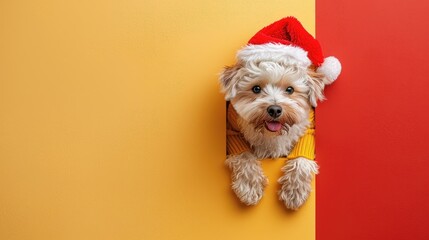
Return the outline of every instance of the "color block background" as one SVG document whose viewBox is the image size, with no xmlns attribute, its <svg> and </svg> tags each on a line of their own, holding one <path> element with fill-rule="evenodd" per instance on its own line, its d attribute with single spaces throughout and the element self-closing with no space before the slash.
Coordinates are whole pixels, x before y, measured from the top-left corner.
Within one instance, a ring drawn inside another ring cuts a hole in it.
<svg viewBox="0 0 429 240">
<path fill-rule="evenodd" d="M 223 97 L 218 93 L 217 76 L 223 65 L 232 63 L 236 51 L 260 28 L 284 16 L 293 15 L 299 18 L 311 33 L 315 33 L 314 1 L 305 0 L 271 1 L 157 1 L 153 0 L 137 1 L 92 0 L 87 1 L 19 0 L 0 2 L 0 239 L 11 240 L 44 239 L 146 239 L 298 239 L 315 239 L 315 193 L 301 211 L 294 213 L 286 211 L 277 199 L 276 179 L 280 173 L 281 160 L 263 163 L 272 183 L 259 207 L 249 208 L 240 205 L 229 188 L 229 174 L 223 165 L 225 154 L 225 122 Z"/>
<path fill-rule="evenodd" d="M 316 121 L 317 129 L 317 157 L 321 167 L 321 173 L 317 179 L 317 240 L 367 240 L 378 239 L 401 240 L 407 239 L 420 240 L 429 239 L 428 223 L 429 209 L 429 180 L 428 176 L 429 160 L 429 127 L 428 75 L 429 31 L 427 26 L 429 5 L 427 1 L 416 0 L 404 1 L 400 0 L 384 1 L 363 0 L 359 1 L 317 0 L 317 36 L 327 54 L 335 54 L 341 59 L 344 68 L 341 78 L 334 85 L 327 89 L 328 102 L 317 109 Z"/>
<path fill-rule="evenodd" d="M 344 69 L 339 81 L 327 89 L 328 102 L 319 105 L 316 116 L 317 132 L 317 159 L 322 168 L 317 183 L 317 240 L 370 239 L 429 239 L 427 226 L 429 188 L 428 171 L 428 110 L 426 74 L 429 33 L 426 24 L 429 4 L 423 0 L 360 1 L 318 0 L 316 10 L 314 1 L 300 0 L 251 2 L 245 1 L 140 1 L 92 0 L 87 1 L 19 0 L 0 2 L 0 239 L 293 239 L 315 239 L 315 193 L 299 213 L 285 211 L 276 197 L 276 182 L 282 161 L 264 161 L 264 168 L 272 181 L 259 207 L 248 208 L 240 205 L 229 189 L 229 174 L 223 165 L 225 145 L 224 132 L 224 103 L 217 86 L 217 74 L 223 65 L 232 63 L 235 52 L 260 28 L 284 16 L 293 15 L 299 18 L 310 32 L 314 33 L 316 14 L 317 35 L 327 55 L 333 54 L 341 59 Z"/>
</svg>

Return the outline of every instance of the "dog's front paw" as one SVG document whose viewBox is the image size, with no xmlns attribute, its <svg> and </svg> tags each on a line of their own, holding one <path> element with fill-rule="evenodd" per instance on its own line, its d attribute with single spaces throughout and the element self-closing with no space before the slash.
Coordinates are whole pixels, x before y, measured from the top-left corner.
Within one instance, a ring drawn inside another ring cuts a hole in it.
<svg viewBox="0 0 429 240">
<path fill-rule="evenodd" d="M 265 187 L 267 183 L 267 180 L 265 176 L 261 175 L 255 176 L 259 173 L 250 173 L 253 175 L 248 176 L 242 175 L 233 180 L 232 184 L 232 188 L 235 193 L 240 200 L 242 202 L 247 205 L 256 205 L 261 199 L 263 195 Z"/>
<path fill-rule="evenodd" d="M 268 182 L 268 179 L 264 175 L 260 163 L 253 155 L 249 153 L 250 154 L 242 154 L 238 156 L 233 156 L 229 158 L 226 163 L 232 171 L 232 188 L 235 193 L 240 200 L 242 202 L 247 205 L 256 205 L 261 199 L 264 193 L 264 189 Z"/>
<path fill-rule="evenodd" d="M 305 203 L 309 196 L 311 191 L 311 182 L 314 174 L 318 174 L 318 166 L 316 162 L 301 157 L 291 160 L 290 159 L 282 169 L 284 175 L 277 181 L 282 185 L 279 194 L 279 199 L 282 200 L 287 208 L 292 210 L 296 210 L 302 206 Z"/>
</svg>

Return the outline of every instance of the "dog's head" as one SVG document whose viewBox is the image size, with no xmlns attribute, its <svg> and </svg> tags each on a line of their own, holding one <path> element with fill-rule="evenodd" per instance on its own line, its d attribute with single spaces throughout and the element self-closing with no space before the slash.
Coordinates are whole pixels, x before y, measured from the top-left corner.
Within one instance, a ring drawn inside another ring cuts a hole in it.
<svg viewBox="0 0 429 240">
<path fill-rule="evenodd" d="M 317 106 L 317 100 L 324 100 L 323 90 L 325 86 L 329 81 L 324 74 L 316 72 L 314 66 L 304 66 L 290 61 L 276 61 L 272 60 L 244 61 L 239 61 L 233 66 L 226 67 L 221 74 L 220 78 L 222 90 L 224 92 L 226 100 L 230 101 L 240 117 L 260 132 L 270 134 L 274 133 L 281 134 L 287 132 L 289 128 L 295 124 L 307 119 L 309 108 Z"/>
<path fill-rule="evenodd" d="M 341 63 L 334 57 L 324 57 L 320 43 L 307 32 L 299 21 L 293 17 L 286 17 L 262 29 L 250 39 L 248 45 L 239 50 L 236 64 L 225 68 L 220 77 L 222 90 L 225 94 L 226 100 L 231 102 L 238 114 L 243 120 L 256 128 L 262 129 L 266 132 L 284 133 L 293 125 L 303 121 L 307 116 L 308 111 L 311 106 L 316 107 L 317 101 L 324 99 L 323 90 L 326 85 L 331 83 L 337 78 L 341 71 Z"/>
</svg>

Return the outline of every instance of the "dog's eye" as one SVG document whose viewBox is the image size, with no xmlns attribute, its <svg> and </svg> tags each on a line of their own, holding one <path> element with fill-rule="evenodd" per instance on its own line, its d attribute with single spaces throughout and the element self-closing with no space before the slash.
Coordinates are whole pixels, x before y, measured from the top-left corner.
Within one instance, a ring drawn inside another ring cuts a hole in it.
<svg viewBox="0 0 429 240">
<path fill-rule="evenodd" d="M 287 87 L 285 91 L 286 91 L 286 93 L 290 95 L 294 93 L 294 88 L 290 86 L 288 87 Z"/>
<path fill-rule="evenodd" d="M 253 87 L 252 90 L 253 92 L 257 94 L 261 92 L 261 87 L 258 85 L 257 85 Z"/>
</svg>

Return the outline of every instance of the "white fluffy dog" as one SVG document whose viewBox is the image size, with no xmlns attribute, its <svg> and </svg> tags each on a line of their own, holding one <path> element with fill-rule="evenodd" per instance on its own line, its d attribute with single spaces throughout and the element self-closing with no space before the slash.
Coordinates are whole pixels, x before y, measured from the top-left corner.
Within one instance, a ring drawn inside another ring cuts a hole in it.
<svg viewBox="0 0 429 240">
<path fill-rule="evenodd" d="M 263 195 L 264 188 L 268 182 L 261 167 L 260 159 L 285 157 L 289 158 L 282 170 L 284 174 L 278 181 L 281 185 L 279 192 L 279 197 L 289 209 L 297 210 L 306 201 L 311 191 L 311 184 L 314 174 L 318 174 L 318 166 L 314 159 L 314 124 L 313 107 L 317 106 L 317 101 L 324 99 L 323 90 L 326 85 L 332 83 L 337 77 L 341 70 L 341 65 L 335 57 L 321 58 L 322 62 L 315 60 L 314 53 L 321 55 L 321 51 L 315 50 L 307 46 L 319 45 L 317 41 L 303 29 L 301 24 L 294 17 L 288 17 L 276 22 L 260 31 L 250 40 L 248 45 L 238 51 L 236 64 L 225 68 L 220 77 L 222 91 L 225 95 L 226 100 L 230 102 L 228 106 L 228 156 L 226 162 L 232 172 L 232 188 L 240 200 L 247 205 L 254 205 L 258 203 Z M 299 145 L 299 149 L 294 149 Z"/>
</svg>

